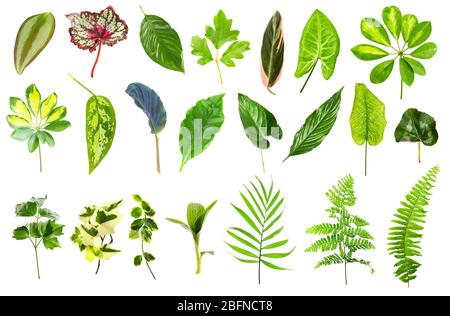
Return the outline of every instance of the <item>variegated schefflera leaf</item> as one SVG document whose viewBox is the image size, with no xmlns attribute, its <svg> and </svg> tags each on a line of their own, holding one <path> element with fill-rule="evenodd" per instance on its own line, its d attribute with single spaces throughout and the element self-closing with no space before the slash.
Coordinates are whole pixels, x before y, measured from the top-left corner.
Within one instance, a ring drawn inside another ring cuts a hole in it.
<svg viewBox="0 0 450 316">
<path fill-rule="evenodd" d="M 396 142 L 409 142 L 418 144 L 418 161 L 421 162 L 421 144 L 428 146 L 434 146 L 438 142 L 439 136 L 436 126 L 436 122 L 434 118 L 427 113 L 411 108 L 404 113 L 400 122 L 395 131 L 395 136 Z"/>
<path fill-rule="evenodd" d="M 102 45 L 113 46 L 119 42 L 127 39 L 128 27 L 125 21 L 121 19 L 112 6 L 110 6 L 98 13 L 85 11 L 66 15 L 72 25 L 69 31 L 72 43 L 76 45 L 79 49 L 88 50 L 92 53 L 98 49 L 98 53 L 97 58 L 91 72 L 91 77 L 94 77 L 94 72 L 100 56 Z"/>
<path fill-rule="evenodd" d="M 19 98 L 15 97 L 10 97 L 10 108 L 14 114 L 7 115 L 7 121 L 9 125 L 13 130 L 11 137 L 19 141 L 27 141 L 29 153 L 33 153 L 37 150 L 39 151 L 40 171 L 43 172 L 42 155 L 42 145 L 46 144 L 52 147 L 56 144 L 51 132 L 62 132 L 72 125 L 65 119 L 67 112 L 66 106 L 57 106 L 58 100 L 56 93 L 51 93 L 47 98 L 43 99 L 36 85 L 32 84 L 27 88 L 25 93 L 26 97 L 26 102 Z"/>
</svg>

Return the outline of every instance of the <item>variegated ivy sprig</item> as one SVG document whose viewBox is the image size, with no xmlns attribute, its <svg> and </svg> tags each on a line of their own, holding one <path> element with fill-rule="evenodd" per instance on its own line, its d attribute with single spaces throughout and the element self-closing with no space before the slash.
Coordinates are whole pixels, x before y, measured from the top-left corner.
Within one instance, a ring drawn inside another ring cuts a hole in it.
<svg viewBox="0 0 450 316">
<path fill-rule="evenodd" d="M 102 45 L 106 45 L 112 47 L 120 41 L 127 39 L 128 27 L 125 21 L 120 19 L 119 15 L 117 15 L 112 6 L 110 6 L 98 13 L 85 11 L 80 13 L 68 14 L 67 17 L 69 19 L 72 26 L 69 30 L 71 38 L 71 42 L 76 45 L 79 49 L 88 50 L 92 53 L 98 49 L 97 57 L 91 72 L 91 77 L 94 78 L 94 73 L 100 57 Z"/>
<path fill-rule="evenodd" d="M 55 141 L 50 132 L 61 132 L 70 127 L 71 125 L 68 121 L 64 120 L 67 110 L 65 106 L 57 106 L 58 97 L 54 92 L 44 100 L 41 100 L 41 94 L 34 84 L 28 87 L 26 91 L 26 103 L 19 98 L 13 97 L 10 98 L 10 109 L 15 113 L 7 116 L 7 121 L 10 127 L 14 130 L 11 136 L 14 139 L 21 141 L 28 141 L 28 148 L 30 153 L 34 153 L 38 149 L 40 164 L 40 171 L 43 172 L 42 155 L 41 145 L 47 144 L 51 147 L 55 146 Z"/>
</svg>

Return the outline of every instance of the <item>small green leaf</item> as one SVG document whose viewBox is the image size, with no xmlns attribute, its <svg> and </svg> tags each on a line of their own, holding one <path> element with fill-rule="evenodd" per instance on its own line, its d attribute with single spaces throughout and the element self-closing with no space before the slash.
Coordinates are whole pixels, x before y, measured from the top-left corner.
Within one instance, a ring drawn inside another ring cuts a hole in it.
<svg viewBox="0 0 450 316">
<path fill-rule="evenodd" d="M 45 130 L 55 132 L 61 132 L 65 130 L 71 126 L 71 123 L 67 121 L 63 120 L 59 121 L 58 121 L 48 124 L 50 125 L 45 126 Z"/>
<path fill-rule="evenodd" d="M 33 238 L 42 238 L 43 236 L 43 235 L 39 226 L 39 224 L 35 223 L 31 223 L 29 227 L 30 232 L 30 236 Z"/>
<path fill-rule="evenodd" d="M 399 8 L 395 6 L 390 6 L 392 7 L 387 7 L 383 10 L 382 14 L 383 20 L 385 24 L 388 28 L 390 32 L 394 37 L 397 41 L 400 37 L 400 36 L 402 29 L 402 16 L 401 12 Z"/>
<path fill-rule="evenodd" d="M 47 218 L 53 220 L 58 220 L 60 218 L 58 214 L 57 213 L 45 208 L 41 208 L 40 207 L 39 212 L 40 217 L 41 217 Z"/>
<path fill-rule="evenodd" d="M 150 243 L 152 239 L 152 231 L 148 228 L 146 227 L 142 229 L 141 234 L 142 240 L 147 243 Z"/>
<path fill-rule="evenodd" d="M 411 66 L 405 61 L 403 57 L 401 58 L 400 59 L 400 71 L 401 77 L 403 82 L 409 86 L 411 86 L 414 82 L 414 72 Z"/>
<path fill-rule="evenodd" d="M 135 201 L 139 203 L 141 203 L 143 201 L 141 197 L 139 197 L 141 196 L 137 194 L 133 194 L 132 196 Z"/>
<path fill-rule="evenodd" d="M 41 96 L 39 91 L 36 86 L 36 85 L 33 84 L 28 87 L 26 91 L 26 95 L 28 106 L 31 110 L 33 115 L 38 118 L 40 108 L 41 100 Z"/>
<path fill-rule="evenodd" d="M 271 263 L 264 260 L 260 261 L 267 267 L 274 270 L 284 271 L 288 270 L 288 269 L 281 267 Z"/>
<path fill-rule="evenodd" d="M 189 231 L 191 231 L 190 227 L 188 225 L 181 221 L 176 219 L 168 218 L 166 220 L 175 224 L 177 224 L 181 226 L 185 229 Z"/>
<path fill-rule="evenodd" d="M 375 46 L 366 44 L 361 44 L 363 45 L 358 45 L 352 49 L 352 51 L 355 56 L 361 60 L 366 61 L 371 61 L 380 59 L 384 57 L 389 56 L 388 52 L 382 49 Z"/>
<path fill-rule="evenodd" d="M 232 42 L 237 40 L 240 32 L 236 30 L 231 30 L 233 20 L 227 18 L 224 12 L 221 9 L 214 18 L 214 27 L 208 26 L 206 28 L 206 36 L 214 45 L 217 50 L 221 48 L 224 44 L 228 42 Z"/>
<path fill-rule="evenodd" d="M 33 217 L 37 214 L 38 210 L 38 207 L 36 203 L 34 202 L 28 202 L 20 204 L 17 205 L 15 210 L 16 216 L 21 217 Z"/>
<path fill-rule="evenodd" d="M 207 40 L 205 38 L 201 38 L 198 36 L 194 36 L 192 39 L 191 43 L 192 51 L 192 55 L 202 57 L 198 60 L 198 64 L 203 65 L 205 65 L 214 60 L 212 56 L 212 54 L 208 46 Z"/>
<path fill-rule="evenodd" d="M 36 151 L 37 148 L 38 150 L 39 144 L 39 140 L 36 133 L 29 138 L 28 143 L 28 149 L 30 153 L 32 153 Z"/>
<path fill-rule="evenodd" d="M 415 74 L 422 75 L 420 76 L 425 76 L 426 74 L 426 70 L 424 66 L 418 61 L 414 59 L 406 57 L 403 57 L 403 58 L 409 65 L 413 70 Z"/>
<path fill-rule="evenodd" d="M 132 217 L 137 219 L 141 217 L 143 213 L 142 209 L 140 207 L 136 207 L 132 209 L 131 214 Z"/>
<path fill-rule="evenodd" d="M 49 250 L 53 250 L 57 248 L 61 248 L 61 246 L 57 238 L 55 237 L 45 237 L 43 240 L 44 247 Z"/>
<path fill-rule="evenodd" d="M 361 31 L 364 37 L 365 37 L 369 40 L 382 45 L 389 47 L 391 46 L 391 42 L 388 34 L 386 30 L 383 26 L 378 20 L 371 18 L 364 18 L 361 23 Z"/>
<path fill-rule="evenodd" d="M 416 25 L 412 32 L 408 41 L 408 46 L 409 48 L 413 48 L 418 46 L 426 42 L 431 35 L 432 29 L 432 27 L 431 22 L 425 21 L 427 22 L 422 22 Z"/>
<path fill-rule="evenodd" d="M 43 101 L 42 102 L 40 108 L 40 116 L 42 120 L 45 120 L 53 110 L 56 107 L 58 98 L 57 99 L 57 95 L 54 93 L 53 93 Z"/>
<path fill-rule="evenodd" d="M 29 139 L 34 133 L 34 131 L 32 128 L 26 127 L 19 127 L 21 128 L 16 128 L 11 135 L 12 138 L 19 141 L 25 141 Z"/>
<path fill-rule="evenodd" d="M 23 226 L 18 228 L 13 231 L 13 238 L 17 240 L 25 240 L 29 238 L 30 236 L 30 235 L 29 231 L 27 227 Z"/>
<path fill-rule="evenodd" d="M 233 59 L 243 59 L 244 57 L 243 53 L 250 50 L 250 43 L 247 41 L 237 41 L 233 43 L 232 43 L 224 53 L 221 58 L 221 62 L 225 64 L 226 66 L 231 67 L 235 67 L 236 65 Z"/>
<path fill-rule="evenodd" d="M 134 265 L 137 267 L 141 266 L 143 261 L 143 256 L 141 255 L 137 256 L 134 259 Z"/>
<path fill-rule="evenodd" d="M 372 71 L 370 75 L 370 79 L 372 83 L 376 84 L 380 84 L 384 82 L 388 79 L 392 72 L 394 67 L 395 60 L 389 60 L 383 62 L 375 67 Z"/>
<path fill-rule="evenodd" d="M 155 260 L 155 257 L 151 254 L 147 252 L 144 253 L 144 259 L 147 260 L 145 261 L 149 263 Z"/>
<path fill-rule="evenodd" d="M 61 106 L 53 109 L 48 116 L 46 123 L 49 124 L 53 122 L 58 121 L 62 119 L 66 116 L 67 112 L 67 110 L 65 106 Z"/>
<path fill-rule="evenodd" d="M 414 57 L 422 59 L 430 59 L 434 57 L 437 52 L 437 47 L 435 43 L 428 43 L 424 44 L 418 48 L 410 54 L 413 58 Z"/>
<path fill-rule="evenodd" d="M 139 230 L 131 230 L 129 234 L 129 239 L 132 240 L 136 240 L 140 238 L 140 234 Z"/>
<path fill-rule="evenodd" d="M 418 20 L 416 16 L 415 15 L 407 14 L 409 15 L 404 15 L 402 18 L 402 35 L 405 42 L 408 42 L 410 38 L 410 36 L 412 32 L 418 23 Z"/>
</svg>

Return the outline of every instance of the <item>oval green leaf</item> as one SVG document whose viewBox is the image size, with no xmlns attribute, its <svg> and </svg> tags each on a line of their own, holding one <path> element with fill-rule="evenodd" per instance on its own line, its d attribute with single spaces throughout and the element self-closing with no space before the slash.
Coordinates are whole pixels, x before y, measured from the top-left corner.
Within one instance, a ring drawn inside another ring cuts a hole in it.
<svg viewBox="0 0 450 316">
<path fill-rule="evenodd" d="M 437 45 L 434 43 L 427 43 L 425 44 L 424 44 L 418 48 L 410 54 L 413 58 L 414 57 L 422 59 L 430 59 L 435 56 L 435 55 L 437 52 Z"/>
<path fill-rule="evenodd" d="M 268 149 L 270 146 L 270 142 L 265 138 L 270 136 L 278 140 L 282 139 L 283 135 L 282 129 L 277 122 L 275 116 L 260 104 L 243 94 L 239 94 L 238 97 L 240 117 L 247 137 L 254 145 L 260 149 Z"/>
<path fill-rule="evenodd" d="M 43 13 L 41 14 L 29 17 L 21 26 L 18 32 L 16 39 L 14 54 L 15 68 L 18 74 L 22 74 L 27 67 L 33 62 L 49 43 L 55 31 L 55 18 L 52 13 Z"/>
<path fill-rule="evenodd" d="M 371 18 L 364 18 L 361 23 L 361 31 L 364 36 L 369 40 L 382 45 L 389 47 L 391 46 L 391 42 L 388 34 L 386 30 L 383 26 L 378 20 Z"/>
<path fill-rule="evenodd" d="M 382 49 L 372 45 L 364 44 L 360 44 L 362 45 L 358 45 L 352 49 L 352 51 L 355 56 L 361 60 L 366 61 L 371 61 L 380 59 L 389 55 L 390 54 L 386 51 Z"/>
<path fill-rule="evenodd" d="M 10 100 L 10 109 L 21 118 L 29 122 L 33 121 L 32 120 L 32 116 L 30 111 L 26 104 L 20 99 L 19 98 L 11 97 Z"/>
<path fill-rule="evenodd" d="M 153 15 L 146 15 L 141 25 L 140 32 L 140 37 L 141 43 L 146 53 L 154 62 L 167 69 L 184 73 L 185 71 L 183 57 L 183 51 L 180 38 L 177 32 L 172 28 L 170 24 L 160 17 Z"/>
<path fill-rule="evenodd" d="M 205 100 L 201 100 L 192 108 L 188 111 L 185 118 L 181 124 L 179 138 L 180 150 L 182 154 L 182 162 L 181 169 L 182 171 L 187 162 L 204 152 L 211 144 L 222 126 L 224 122 L 223 103 L 224 94 L 220 95 L 214 96 Z"/>
<path fill-rule="evenodd" d="M 418 46 L 426 42 L 431 35 L 432 29 L 432 27 L 431 22 L 425 21 L 427 22 L 422 22 L 416 25 L 412 32 L 408 41 L 408 46 L 409 48 L 413 48 Z"/>
<path fill-rule="evenodd" d="M 383 20 L 385 24 L 388 28 L 390 32 L 396 40 L 398 40 L 400 36 L 402 29 L 402 16 L 401 12 L 399 8 L 395 6 L 390 6 L 392 7 L 387 7 L 383 10 L 382 14 Z"/>
<path fill-rule="evenodd" d="M 399 65 L 400 63 L 400 72 L 402 81 L 409 86 L 413 86 L 412 85 L 414 82 L 415 77 L 414 72 L 411 66 L 407 63 L 403 57 L 401 57 L 400 60 Z"/>
<path fill-rule="evenodd" d="M 307 153 L 317 148 L 331 131 L 336 121 L 338 113 L 340 108 L 342 89 L 341 89 L 309 116 L 300 130 L 295 136 L 294 141 L 289 154 L 285 161 L 290 157 Z"/>
<path fill-rule="evenodd" d="M 270 90 L 279 80 L 283 67 L 285 46 L 282 25 L 282 19 L 281 14 L 277 11 L 270 20 L 265 31 L 261 51 L 261 65 L 262 69 L 261 73 L 264 86 Z"/>
<path fill-rule="evenodd" d="M 420 142 L 427 146 L 432 146 L 436 144 L 438 140 L 439 136 L 436 127 L 436 122 L 433 117 L 432 117 L 426 113 L 418 111 L 417 109 L 408 109 L 403 115 L 402 119 L 397 127 L 395 132 L 395 136 L 396 142 Z"/>
<path fill-rule="evenodd" d="M 427 75 L 426 74 L 426 70 L 424 66 L 418 61 L 414 59 L 406 57 L 403 57 L 403 58 L 409 65 L 413 70 L 415 74 L 423 76 Z"/>
<path fill-rule="evenodd" d="M 410 36 L 412 32 L 418 23 L 418 20 L 416 16 L 415 15 L 407 14 L 409 15 L 404 15 L 402 18 L 402 35 L 405 42 L 408 42 L 410 38 Z"/>
<path fill-rule="evenodd" d="M 370 77 L 371 82 L 375 84 L 379 84 L 385 82 L 391 74 L 393 70 L 394 66 L 395 60 L 389 60 L 384 62 L 383 62 L 375 67 L 372 71 Z"/>
</svg>

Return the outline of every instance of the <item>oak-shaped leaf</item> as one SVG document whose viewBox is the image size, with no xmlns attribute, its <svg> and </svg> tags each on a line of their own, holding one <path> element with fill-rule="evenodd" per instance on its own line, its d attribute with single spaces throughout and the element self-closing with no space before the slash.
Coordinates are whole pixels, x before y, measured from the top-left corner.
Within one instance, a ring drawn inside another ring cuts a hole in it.
<svg viewBox="0 0 450 316">
<path fill-rule="evenodd" d="M 120 19 L 119 15 L 114 10 L 112 6 L 110 6 L 98 13 L 85 11 L 78 13 L 68 14 L 67 17 L 70 20 L 71 26 L 69 33 L 71 37 L 71 42 L 76 45 L 79 49 L 88 50 L 92 53 L 98 49 L 97 57 L 91 72 L 91 77 L 94 77 L 94 72 L 100 56 L 102 45 L 113 46 L 119 42 L 127 39 L 128 27 L 125 21 Z"/>
</svg>

